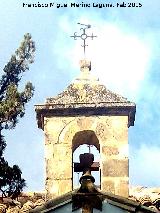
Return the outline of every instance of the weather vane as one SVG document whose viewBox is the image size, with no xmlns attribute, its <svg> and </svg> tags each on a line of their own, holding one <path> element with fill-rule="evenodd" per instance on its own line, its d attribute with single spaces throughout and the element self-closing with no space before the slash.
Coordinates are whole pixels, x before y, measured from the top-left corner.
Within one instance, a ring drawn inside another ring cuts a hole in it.
<svg viewBox="0 0 160 213">
<path fill-rule="evenodd" d="M 84 51 L 84 54 L 85 56 L 86 46 L 89 46 L 86 44 L 86 40 L 89 36 L 89 38 L 92 38 L 92 41 L 94 37 L 98 37 L 96 36 L 94 36 L 92 32 L 92 35 L 87 35 L 86 33 L 86 29 L 92 28 L 91 27 L 91 25 L 82 24 L 80 23 L 76 23 L 85 27 L 80 28 L 80 31 L 81 29 L 83 33 L 81 35 L 77 35 L 77 32 L 75 32 L 73 36 L 69 36 L 74 38 L 74 40 L 77 40 L 77 38 L 81 38 L 83 41 L 83 45 L 80 45 L 83 47 Z"/>
</svg>

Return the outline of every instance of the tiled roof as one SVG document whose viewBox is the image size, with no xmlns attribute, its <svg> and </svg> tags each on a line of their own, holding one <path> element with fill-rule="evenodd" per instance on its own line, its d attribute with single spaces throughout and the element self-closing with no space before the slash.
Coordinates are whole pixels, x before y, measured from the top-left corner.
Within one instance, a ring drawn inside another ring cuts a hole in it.
<svg viewBox="0 0 160 213">
<path fill-rule="evenodd" d="M 138 186 L 140 187 L 131 187 L 130 190 L 130 198 L 141 203 L 143 205 L 159 211 L 160 211 L 160 188 L 150 188 L 144 187 Z"/>
<path fill-rule="evenodd" d="M 45 194 L 43 193 L 32 193 L 32 195 L 29 193 L 24 194 L 24 192 L 17 203 L 17 201 L 8 200 L 3 203 L 0 203 L 0 212 L 13 213 L 22 213 L 31 211 L 35 209 L 35 212 L 38 212 L 38 209 L 45 208 L 48 206 L 52 207 L 58 203 L 68 200 L 66 201 L 71 202 L 71 199 L 74 192 L 70 192 L 62 196 L 47 202 L 45 200 Z M 140 205 L 144 206 L 144 212 L 146 211 L 145 207 L 150 207 L 148 208 L 155 211 L 153 212 L 160 212 L 160 188 L 156 188 L 136 187 L 131 187 L 130 190 L 130 194 L 129 199 L 124 198 L 114 195 L 103 192 L 103 196 L 107 199 L 113 200 L 117 202 L 120 201 L 121 204 L 125 203 L 126 206 L 130 206 Z"/>
<path fill-rule="evenodd" d="M 98 193 L 84 193 L 80 196 L 84 196 L 84 200 L 86 196 L 87 201 L 90 195 L 94 203 L 94 196 L 98 196 L 104 201 L 108 201 L 106 202 L 110 204 L 119 207 L 119 208 L 127 211 L 128 212 L 138 212 L 136 211 L 143 213 L 154 213 L 159 212 L 156 207 L 151 206 L 149 209 L 148 206 L 143 205 L 139 202 L 138 201 L 134 201 L 131 199 L 108 193 L 102 192 L 100 194 Z M 37 207 L 32 210 L 30 210 L 30 213 L 49 212 L 50 212 L 59 208 L 65 204 L 74 202 L 74 196 L 76 196 L 77 191 L 73 191 L 65 194 L 49 201 L 48 201 L 41 206 Z M 105 204 L 103 202 L 102 206 L 102 210 Z M 80 193 L 77 194 L 80 195 Z"/>
</svg>

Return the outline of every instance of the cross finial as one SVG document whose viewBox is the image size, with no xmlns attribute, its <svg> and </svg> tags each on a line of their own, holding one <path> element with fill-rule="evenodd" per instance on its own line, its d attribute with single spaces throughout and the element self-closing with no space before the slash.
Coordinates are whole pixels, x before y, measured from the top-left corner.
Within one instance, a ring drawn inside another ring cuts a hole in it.
<svg viewBox="0 0 160 213">
<path fill-rule="evenodd" d="M 74 38 L 74 40 L 77 40 L 77 38 L 81 38 L 83 41 L 83 45 L 80 45 L 83 47 L 84 51 L 84 57 L 85 55 L 86 46 L 89 46 L 86 44 L 86 40 L 89 36 L 89 38 L 92 38 L 92 41 L 94 37 L 98 37 L 96 36 L 94 36 L 92 32 L 92 35 L 87 35 L 86 33 L 86 29 L 92 28 L 91 27 L 91 25 L 82 24 L 80 23 L 76 23 L 85 27 L 81 27 L 80 30 L 82 30 L 82 34 L 81 35 L 77 35 L 77 32 L 75 32 L 73 36 L 69 36 Z"/>
</svg>

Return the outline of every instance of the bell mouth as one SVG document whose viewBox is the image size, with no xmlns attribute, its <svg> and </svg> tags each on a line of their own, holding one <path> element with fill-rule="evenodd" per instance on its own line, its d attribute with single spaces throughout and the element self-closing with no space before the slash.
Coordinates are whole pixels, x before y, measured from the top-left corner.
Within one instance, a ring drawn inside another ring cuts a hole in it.
<svg viewBox="0 0 160 213">
<path fill-rule="evenodd" d="M 81 184 L 83 180 L 91 180 L 92 184 L 93 183 L 95 182 L 95 178 L 91 175 L 87 174 L 82 176 L 81 177 L 79 181 L 80 183 Z"/>
</svg>

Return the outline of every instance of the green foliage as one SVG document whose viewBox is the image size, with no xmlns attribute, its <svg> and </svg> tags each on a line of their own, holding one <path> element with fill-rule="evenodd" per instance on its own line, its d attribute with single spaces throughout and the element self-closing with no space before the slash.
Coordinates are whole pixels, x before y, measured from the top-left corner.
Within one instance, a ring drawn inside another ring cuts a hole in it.
<svg viewBox="0 0 160 213">
<path fill-rule="evenodd" d="M 16 165 L 12 167 L 9 166 L 7 161 L 4 159 L 3 154 L 6 147 L 6 143 L 3 134 L 2 136 L 2 131 L 6 129 L 11 129 L 15 127 L 18 122 L 19 118 L 23 117 L 25 113 L 25 107 L 26 105 L 32 97 L 34 93 L 34 88 L 31 82 L 26 83 L 25 87 L 23 91 L 19 91 L 19 84 L 21 81 L 23 75 L 29 68 L 29 64 L 34 63 L 35 44 L 30 34 L 28 33 L 24 35 L 24 38 L 19 47 L 9 61 L 5 66 L 3 70 L 4 74 L 2 76 L 0 80 L 0 190 L 3 196 L 9 196 L 13 198 L 18 196 L 18 195 L 22 190 L 25 185 L 25 180 L 21 178 L 21 172 L 20 168 Z"/>
<path fill-rule="evenodd" d="M 21 176 L 22 173 L 20 169 L 17 165 L 13 165 L 13 167 L 11 167 L 9 166 L 7 161 L 2 157 L 0 159 L 0 172 L 1 170 L 0 177 L 0 189 L 2 193 L 2 197 L 10 197 L 14 199 L 14 198 L 18 197 L 18 196 L 26 185 L 25 181 Z"/>
<path fill-rule="evenodd" d="M 5 128 L 10 129 L 16 126 L 19 117 L 23 117 L 23 116 L 25 112 L 25 104 L 30 100 L 33 95 L 34 89 L 33 85 L 29 82 L 25 85 L 25 89 L 21 92 L 18 91 L 18 87 L 22 77 L 22 74 L 29 69 L 29 64 L 33 63 L 34 59 L 35 46 L 34 42 L 33 42 L 30 34 L 26 34 L 23 41 L 20 46 L 16 51 L 4 68 L 4 73 L 0 81 L 0 122 L 3 127 L 1 128 Z"/>
</svg>

